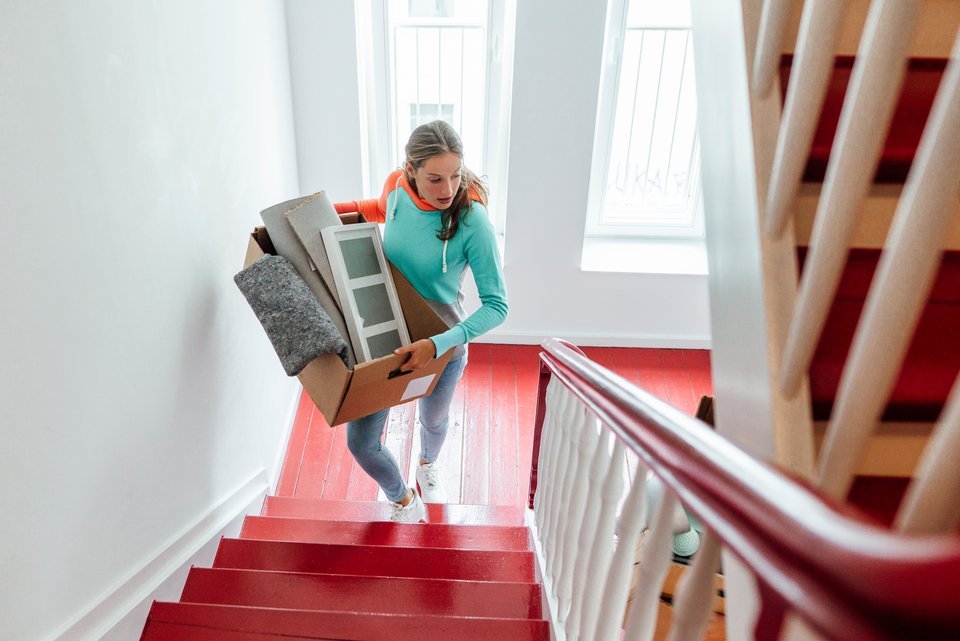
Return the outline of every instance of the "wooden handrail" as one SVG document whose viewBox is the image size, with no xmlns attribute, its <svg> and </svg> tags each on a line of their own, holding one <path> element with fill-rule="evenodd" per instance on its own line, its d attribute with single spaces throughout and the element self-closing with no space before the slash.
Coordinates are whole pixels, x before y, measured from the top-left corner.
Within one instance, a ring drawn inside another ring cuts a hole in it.
<svg viewBox="0 0 960 641">
<path fill-rule="evenodd" d="M 870 523 L 857 512 L 820 494 L 807 484 L 753 458 L 701 423 L 608 371 L 553 338 L 543 343 L 541 378 L 557 377 L 631 449 L 643 460 L 716 537 L 754 573 L 762 590 L 758 637 L 776 638 L 787 608 L 799 614 L 816 632 L 839 641 L 951 640 L 960 638 L 960 535 L 900 534 Z"/>
</svg>

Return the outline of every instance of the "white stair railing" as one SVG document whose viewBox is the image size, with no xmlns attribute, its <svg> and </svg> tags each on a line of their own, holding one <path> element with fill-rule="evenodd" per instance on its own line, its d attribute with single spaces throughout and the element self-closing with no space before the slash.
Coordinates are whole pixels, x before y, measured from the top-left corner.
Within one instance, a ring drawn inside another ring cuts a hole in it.
<svg viewBox="0 0 960 641">
<path fill-rule="evenodd" d="M 960 537 L 954 531 L 944 534 L 900 534 L 866 523 L 812 490 L 748 456 L 700 422 L 681 413 L 593 363 L 557 340 L 543 344 L 540 403 L 546 406 L 540 431 L 537 478 L 531 523 L 555 641 L 652 641 L 693 641 L 701 638 L 715 611 L 715 580 L 723 550 L 735 556 L 755 577 L 762 597 L 753 638 L 764 641 L 820 638 L 838 641 L 906 641 L 960 638 Z M 674 554 L 678 512 L 686 522 L 688 512 L 702 525 L 703 537 L 669 608 L 661 597 Z M 960 402 L 953 400 L 944 427 L 942 443 L 956 453 L 959 447 Z M 564 500 L 569 477 L 587 490 L 585 501 Z M 568 579 L 571 597 L 562 606 L 555 597 Z M 562 450 L 575 450 L 580 433 L 586 450 L 565 456 Z M 946 464 L 939 458 L 930 460 L 932 469 Z M 656 485 L 665 488 L 661 495 L 650 494 Z M 948 510 L 956 528 L 957 509 Z M 640 550 L 634 581 L 634 559 Z"/>
<path fill-rule="evenodd" d="M 623 622 L 629 594 L 635 594 L 624 640 L 650 639 L 657 621 L 661 589 L 670 564 L 677 502 L 673 494 L 668 491 L 659 505 L 641 551 L 639 581 L 633 590 L 634 561 L 646 519 L 646 468 L 642 462 L 634 460 L 636 471 L 631 481 L 625 456 L 637 457 L 632 453 L 626 454 L 623 441 L 611 438 L 612 429 L 602 424 L 556 376 L 548 384 L 538 467 L 541 491 L 536 494 L 533 520 L 537 525 L 539 547 L 547 553 L 543 564 L 544 586 L 556 610 L 555 623 L 562 629 L 564 639 L 616 640 Z M 715 593 L 712 587 L 718 560 L 715 553 L 703 586 L 688 591 L 681 621 L 693 631 L 706 624 Z M 703 591 L 703 599 L 694 598 Z"/>
</svg>

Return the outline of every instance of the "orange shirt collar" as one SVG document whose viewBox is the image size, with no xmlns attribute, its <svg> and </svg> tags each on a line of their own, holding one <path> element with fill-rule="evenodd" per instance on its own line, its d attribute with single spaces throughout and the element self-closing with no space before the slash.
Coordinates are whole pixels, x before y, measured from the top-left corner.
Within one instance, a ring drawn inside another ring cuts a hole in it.
<svg viewBox="0 0 960 641">
<path fill-rule="evenodd" d="M 421 198 L 419 196 L 410 184 L 405 173 L 402 169 L 398 169 L 394 173 L 387 182 L 395 184 L 397 175 L 399 175 L 401 185 L 413 202 L 418 208 L 424 211 L 441 211 Z M 470 200 L 476 202 L 480 202 L 479 196 L 474 189 L 470 189 Z"/>
</svg>

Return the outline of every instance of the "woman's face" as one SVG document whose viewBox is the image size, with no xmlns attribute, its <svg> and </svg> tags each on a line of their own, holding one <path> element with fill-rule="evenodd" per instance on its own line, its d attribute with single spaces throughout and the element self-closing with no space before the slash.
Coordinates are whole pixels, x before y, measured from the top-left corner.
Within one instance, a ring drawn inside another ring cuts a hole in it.
<svg viewBox="0 0 960 641">
<path fill-rule="evenodd" d="M 433 207 L 443 210 L 449 207 L 460 186 L 462 161 L 460 156 L 452 151 L 428 158 L 413 174 L 419 196 Z"/>
</svg>

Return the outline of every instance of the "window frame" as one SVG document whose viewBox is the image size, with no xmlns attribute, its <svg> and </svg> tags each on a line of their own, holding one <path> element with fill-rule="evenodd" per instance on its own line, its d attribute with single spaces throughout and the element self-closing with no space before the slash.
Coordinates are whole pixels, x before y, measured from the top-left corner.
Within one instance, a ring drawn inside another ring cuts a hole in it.
<svg viewBox="0 0 960 641">
<path fill-rule="evenodd" d="M 699 135 L 695 133 L 695 151 L 693 161 L 698 176 L 691 199 L 692 212 L 688 222 L 663 220 L 659 221 L 620 223 L 602 222 L 611 160 L 616 116 L 617 99 L 621 84 L 621 71 L 623 67 L 624 45 L 627 35 L 630 0 L 609 0 L 607 15 L 593 151 L 588 192 L 587 211 L 584 234 L 585 238 L 617 238 L 689 240 L 695 241 L 702 240 L 705 235 L 702 200 L 702 189 L 699 174 L 700 161 L 699 146 Z M 676 25 L 668 28 L 676 31 Z"/>
<path fill-rule="evenodd" d="M 394 78 L 391 68 L 392 63 L 393 37 L 386 0 L 356 0 L 359 83 L 360 87 L 363 189 L 367 196 L 379 195 L 385 177 L 402 163 L 403 149 L 397 149 L 396 136 L 397 132 Z M 511 101 L 516 0 L 487 0 L 487 22 L 485 26 L 485 56 L 483 84 L 482 149 L 471 155 L 482 159 L 484 167 L 469 166 L 485 179 L 490 192 L 489 213 L 496 230 L 502 235 L 504 226 L 502 211 L 505 200 L 508 170 L 509 130 Z M 426 18 L 415 22 L 426 25 L 431 21 Z"/>
</svg>

